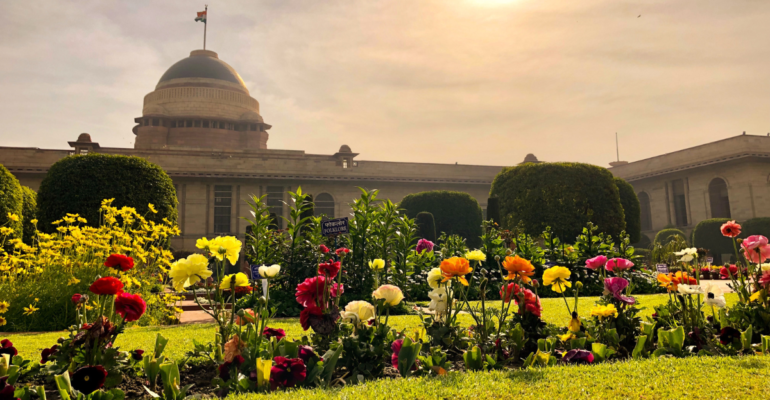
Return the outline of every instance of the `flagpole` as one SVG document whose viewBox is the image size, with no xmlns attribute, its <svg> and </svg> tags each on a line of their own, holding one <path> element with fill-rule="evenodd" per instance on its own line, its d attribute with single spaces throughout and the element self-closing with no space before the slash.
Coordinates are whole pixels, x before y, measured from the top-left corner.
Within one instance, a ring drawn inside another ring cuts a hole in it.
<svg viewBox="0 0 770 400">
<path fill-rule="evenodd" d="M 206 48 L 206 40 L 207 22 L 208 18 L 207 11 L 207 5 L 205 5 L 204 14 L 206 19 L 204 21 L 204 33 L 203 50 L 207 49 Z"/>
</svg>

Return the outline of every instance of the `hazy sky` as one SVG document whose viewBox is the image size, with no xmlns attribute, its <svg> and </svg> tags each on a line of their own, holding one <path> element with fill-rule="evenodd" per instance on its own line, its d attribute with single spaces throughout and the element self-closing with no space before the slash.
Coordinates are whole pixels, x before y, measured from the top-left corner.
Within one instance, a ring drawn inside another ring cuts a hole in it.
<svg viewBox="0 0 770 400">
<path fill-rule="evenodd" d="M 584 161 L 605 166 L 615 158 L 614 132 L 619 132 L 621 159 L 632 161 L 747 132 L 764 135 L 770 131 L 770 0 L 371 0 L 209 0 L 208 47 L 237 70 L 260 105 L 265 121 L 273 125 L 267 147 L 330 155 L 346 143 L 365 160 L 414 161 L 471 164 L 514 165 L 530 152 L 547 161 Z M 203 10 L 204 1 L 61 1 L 7 0 L 0 13 L 0 122 L 0 145 L 63 148 L 81 132 L 87 132 L 104 147 L 133 147 L 133 118 L 141 115 L 142 101 L 168 67 L 202 45 L 203 24 L 194 22 L 195 12 Z"/>
</svg>

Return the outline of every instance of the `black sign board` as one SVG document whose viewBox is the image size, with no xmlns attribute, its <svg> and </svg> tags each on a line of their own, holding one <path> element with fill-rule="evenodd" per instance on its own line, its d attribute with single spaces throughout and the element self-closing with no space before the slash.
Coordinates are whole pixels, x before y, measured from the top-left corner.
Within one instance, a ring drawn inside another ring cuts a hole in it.
<svg viewBox="0 0 770 400">
<path fill-rule="evenodd" d="M 348 228 L 348 217 L 327 220 L 321 221 L 322 227 L 322 236 L 331 236 L 349 233 Z"/>
</svg>

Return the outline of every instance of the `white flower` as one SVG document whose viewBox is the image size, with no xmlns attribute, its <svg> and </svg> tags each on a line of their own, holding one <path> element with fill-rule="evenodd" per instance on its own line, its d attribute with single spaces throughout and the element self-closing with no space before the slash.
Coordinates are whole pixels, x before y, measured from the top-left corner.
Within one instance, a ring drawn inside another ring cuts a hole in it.
<svg viewBox="0 0 770 400">
<path fill-rule="evenodd" d="M 682 262 L 689 262 L 693 260 L 696 256 L 697 254 L 697 248 L 686 248 L 681 251 L 673 253 L 677 256 L 680 256 L 679 261 Z"/>
<path fill-rule="evenodd" d="M 342 319 L 350 320 L 353 324 L 357 324 L 363 321 L 367 321 L 374 317 L 374 306 L 368 302 L 362 301 L 351 301 L 346 307 L 344 312 L 342 312 Z"/>
<path fill-rule="evenodd" d="M 701 288 L 706 295 L 704 302 L 706 305 L 715 306 L 723 309 L 726 305 L 726 300 L 724 296 L 724 291 L 722 286 L 714 283 L 706 282 L 701 283 Z"/>
<path fill-rule="evenodd" d="M 704 293 L 701 287 L 697 285 L 678 284 L 678 292 L 682 294 L 692 295 L 693 294 L 702 294 Z"/>
<path fill-rule="evenodd" d="M 431 291 L 428 295 L 431 300 L 428 309 L 436 313 L 436 315 L 441 315 L 445 313 L 447 309 L 447 295 L 446 288 L 438 288 Z"/>
<path fill-rule="evenodd" d="M 263 278 L 273 278 L 279 273 L 281 268 L 280 265 L 275 264 L 273 265 L 268 267 L 263 265 L 258 268 L 259 275 Z"/>
<path fill-rule="evenodd" d="M 439 288 L 439 285 L 443 278 L 440 268 L 434 268 L 428 273 L 427 280 L 428 283 L 431 288 L 435 289 Z"/>
</svg>

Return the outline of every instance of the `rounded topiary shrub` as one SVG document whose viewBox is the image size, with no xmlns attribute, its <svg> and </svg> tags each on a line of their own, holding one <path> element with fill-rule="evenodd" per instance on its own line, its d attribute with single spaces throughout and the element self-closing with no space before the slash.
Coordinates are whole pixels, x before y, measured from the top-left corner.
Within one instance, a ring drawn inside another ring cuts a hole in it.
<svg viewBox="0 0 770 400">
<path fill-rule="evenodd" d="M 648 236 L 640 233 L 640 237 L 639 241 L 632 243 L 632 247 L 633 246 L 638 249 L 647 249 L 651 246 L 652 242 Z"/>
<path fill-rule="evenodd" d="M 499 199 L 496 197 L 489 197 L 487 205 L 487 215 L 486 220 L 490 220 L 500 225 L 500 216 Z"/>
<path fill-rule="evenodd" d="M 576 163 L 528 163 L 513 167 L 506 168 L 496 176 L 492 184 L 490 195 L 499 198 L 501 225 L 505 228 L 512 229 L 521 223 L 526 233 L 539 237 L 549 225 L 558 237 L 567 242 L 573 242 L 589 221 L 594 223 L 600 231 L 616 237 L 625 229 L 624 211 L 621 204 L 619 192 L 612 175 L 607 169 L 588 164 Z"/>
<path fill-rule="evenodd" d="M 35 236 L 35 232 L 36 230 L 34 220 L 37 220 L 37 192 L 26 186 L 22 186 L 23 196 L 22 218 L 23 220 L 23 234 L 22 238 L 24 243 L 31 245 Z"/>
<path fill-rule="evenodd" d="M 753 218 L 741 223 L 741 233 L 740 237 L 745 238 L 752 235 L 762 235 L 766 237 L 770 237 L 770 217 L 761 217 L 759 218 Z"/>
<path fill-rule="evenodd" d="M 114 198 L 113 206 L 119 207 L 127 206 L 136 208 L 137 212 L 150 220 L 160 222 L 165 218 L 175 224 L 177 220 L 177 198 L 172 180 L 159 166 L 141 158 L 116 155 L 90 154 L 69 156 L 52 165 L 38 192 L 38 226 L 41 231 L 51 232 L 55 227 L 51 223 L 70 213 L 77 214 L 86 219 L 89 225 L 95 226 L 100 223 L 100 208 L 103 200 Z M 158 213 L 150 212 L 149 204 L 153 204 Z"/>
<path fill-rule="evenodd" d="M 696 226 L 693 231 L 692 238 L 692 244 L 694 247 L 701 248 L 708 250 L 710 255 L 714 257 L 716 266 L 721 264 L 721 254 L 729 254 L 734 252 L 733 240 L 722 235 L 720 228 L 726 222 L 731 220 L 727 218 L 714 218 L 701 221 Z"/>
<path fill-rule="evenodd" d="M 465 238 L 469 247 L 473 248 L 480 245 L 480 241 L 482 218 L 482 211 L 477 201 L 467 193 L 450 191 L 428 191 L 406 195 L 399 205 L 409 218 L 415 218 L 419 212 L 430 212 L 434 218 L 436 234 L 443 232 L 450 234 L 456 234 Z"/>
<path fill-rule="evenodd" d="M 655 237 L 653 242 L 657 244 L 661 244 L 665 245 L 669 241 L 671 237 L 675 236 L 679 236 L 688 243 L 687 236 L 682 230 L 675 228 L 668 228 L 662 230 L 657 233 Z"/>
<path fill-rule="evenodd" d="M 434 243 L 435 243 L 437 238 L 436 233 L 435 223 L 433 215 L 429 212 L 422 211 L 418 213 L 415 218 L 415 221 L 418 227 L 418 233 L 421 238 L 426 239 Z"/>
<path fill-rule="evenodd" d="M 633 186 L 621 178 L 615 177 L 614 180 L 619 192 L 620 201 L 623 208 L 626 226 L 625 229 L 630 238 L 631 244 L 639 241 L 641 237 L 641 209 L 639 200 L 634 190 Z"/>
<path fill-rule="evenodd" d="M 22 187 L 16 177 L 10 171 L 0 164 L 0 227 L 7 227 L 13 229 L 13 233 L 4 238 L 6 242 L 10 239 L 18 238 L 22 237 L 23 194 Z M 8 216 L 9 213 L 14 214 L 18 217 L 18 221 L 11 220 Z"/>
</svg>

